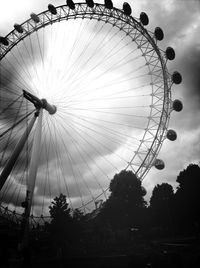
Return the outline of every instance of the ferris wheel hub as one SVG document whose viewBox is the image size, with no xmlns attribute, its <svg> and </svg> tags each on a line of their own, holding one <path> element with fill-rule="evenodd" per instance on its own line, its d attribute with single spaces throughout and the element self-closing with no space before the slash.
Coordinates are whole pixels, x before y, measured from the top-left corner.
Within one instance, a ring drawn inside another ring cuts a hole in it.
<svg viewBox="0 0 200 268">
<path fill-rule="evenodd" d="M 40 99 L 34 95 L 30 93 L 25 90 L 23 90 L 23 94 L 25 98 L 34 104 L 34 105 L 37 109 L 41 109 L 42 108 L 46 110 L 52 115 L 56 113 L 57 109 L 58 108 L 54 105 L 49 104 L 46 99 Z"/>
<path fill-rule="evenodd" d="M 46 99 L 41 99 L 43 106 L 42 104 L 42 108 L 43 108 L 49 112 L 49 114 L 53 115 L 54 114 L 56 113 L 57 109 L 58 108 L 54 105 L 48 103 Z"/>
</svg>

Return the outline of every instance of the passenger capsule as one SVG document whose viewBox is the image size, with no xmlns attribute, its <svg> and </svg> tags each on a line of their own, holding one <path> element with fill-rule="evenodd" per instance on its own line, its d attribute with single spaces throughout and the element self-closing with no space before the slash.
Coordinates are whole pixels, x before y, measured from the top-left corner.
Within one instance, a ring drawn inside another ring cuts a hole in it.
<svg viewBox="0 0 200 268">
<path fill-rule="evenodd" d="M 172 79 L 173 83 L 178 84 L 180 84 L 182 81 L 182 77 L 180 73 L 176 71 L 172 74 Z"/>
<path fill-rule="evenodd" d="M 143 25 L 145 26 L 149 24 L 149 19 L 146 13 L 145 12 L 141 12 L 140 16 L 140 20 Z"/>
<path fill-rule="evenodd" d="M 183 105 L 181 101 L 177 99 L 173 101 L 173 110 L 177 111 L 175 112 L 179 112 L 183 109 Z"/>
<path fill-rule="evenodd" d="M 0 43 L 6 46 L 10 45 L 9 44 L 9 43 L 6 37 L 4 37 L 0 36 Z"/>
<path fill-rule="evenodd" d="M 156 159 L 154 163 L 155 168 L 160 170 L 164 169 L 165 165 L 163 160 L 160 159 Z"/>
<path fill-rule="evenodd" d="M 14 27 L 17 32 L 21 34 L 23 33 L 23 27 L 22 26 L 18 24 L 14 24 Z"/>
<path fill-rule="evenodd" d="M 175 56 L 175 52 L 173 48 L 171 47 L 167 47 L 167 48 L 165 53 L 168 60 L 174 60 Z"/>
<path fill-rule="evenodd" d="M 164 36 L 163 30 L 159 27 L 156 27 L 154 33 L 156 39 L 160 41 L 163 40 Z"/>
<path fill-rule="evenodd" d="M 171 129 L 167 131 L 167 133 L 166 137 L 171 141 L 175 141 L 177 139 L 177 135 L 175 131 Z"/>
<path fill-rule="evenodd" d="M 86 4 L 91 8 L 95 7 L 94 6 L 94 1 L 92 0 L 86 0 Z"/>
<path fill-rule="evenodd" d="M 36 23 L 39 23 L 40 21 L 39 17 L 34 13 L 31 13 L 30 16 L 32 20 Z"/>
<path fill-rule="evenodd" d="M 50 4 L 48 6 L 48 10 L 54 15 L 58 14 L 57 13 L 57 11 L 54 5 Z"/>
<path fill-rule="evenodd" d="M 104 0 L 105 6 L 105 7 L 109 9 L 113 9 L 113 4 L 111 0 Z"/>
<path fill-rule="evenodd" d="M 75 8 L 75 4 L 72 0 L 68 0 L 66 1 L 67 5 L 67 7 L 68 5 L 70 9 L 74 10 Z"/>
<path fill-rule="evenodd" d="M 126 15 L 130 16 L 132 12 L 131 6 L 126 2 L 124 2 L 123 5 L 123 10 L 125 14 Z"/>
</svg>

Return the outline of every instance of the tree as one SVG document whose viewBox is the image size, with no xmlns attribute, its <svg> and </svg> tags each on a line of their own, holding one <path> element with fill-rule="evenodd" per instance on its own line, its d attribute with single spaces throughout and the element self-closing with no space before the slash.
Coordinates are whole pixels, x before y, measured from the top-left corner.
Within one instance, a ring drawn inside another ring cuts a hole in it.
<svg viewBox="0 0 200 268">
<path fill-rule="evenodd" d="M 199 193 L 200 189 L 200 168 L 198 165 L 194 164 L 190 164 L 187 168 L 180 172 L 177 178 L 177 182 L 179 183 L 176 194 L 175 195 L 176 219 L 177 223 L 179 226 L 179 228 L 185 231 L 188 230 L 192 231 L 193 230 L 195 225 L 200 225 L 200 217 L 199 213 L 200 209 L 200 197 Z"/>
<path fill-rule="evenodd" d="M 144 196 L 146 193 L 145 189 L 141 186 L 141 182 L 132 171 L 123 170 L 118 174 L 116 174 L 110 183 L 110 189 L 111 193 L 109 198 L 105 203 L 100 213 L 101 218 L 102 218 L 111 224 L 112 227 L 117 229 L 124 228 L 128 228 L 141 226 L 142 222 L 142 217 L 144 209 L 146 206 L 146 201 L 144 200 Z"/>
<path fill-rule="evenodd" d="M 84 220 L 84 214 L 81 210 L 77 209 L 76 208 L 73 212 L 73 219 L 77 221 L 78 222 L 80 222 Z"/>
<path fill-rule="evenodd" d="M 161 227 L 169 230 L 170 229 L 172 228 L 172 209 L 174 194 L 173 188 L 170 184 L 166 183 L 162 183 L 161 185 L 157 184 L 154 188 L 152 192 L 152 195 L 150 199 L 150 207 L 149 207 L 151 214 L 152 218 L 152 222 L 154 226 Z"/>
<path fill-rule="evenodd" d="M 52 200 L 52 205 L 50 206 L 49 207 L 50 210 L 49 210 L 52 221 L 57 221 L 61 219 L 62 218 L 71 218 L 70 213 L 70 209 L 68 207 L 68 203 L 66 201 L 66 196 L 61 193 L 59 197 L 55 197 L 54 200 L 53 202 Z"/>
<path fill-rule="evenodd" d="M 51 235 L 51 237 L 53 241 L 56 245 L 57 247 L 62 248 L 66 245 L 66 242 L 71 242 L 73 239 L 73 220 L 70 214 L 70 208 L 68 208 L 68 204 L 66 200 L 66 196 L 62 194 L 61 193 L 59 197 L 55 197 L 53 202 L 52 200 L 52 206 L 49 206 L 49 210 L 51 218 L 51 222 L 49 227 Z"/>
</svg>

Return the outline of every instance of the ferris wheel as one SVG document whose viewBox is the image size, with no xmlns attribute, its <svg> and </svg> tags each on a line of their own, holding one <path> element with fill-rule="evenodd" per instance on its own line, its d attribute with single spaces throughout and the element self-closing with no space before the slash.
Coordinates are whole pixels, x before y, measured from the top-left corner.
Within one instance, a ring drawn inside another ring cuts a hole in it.
<svg viewBox="0 0 200 268">
<path fill-rule="evenodd" d="M 49 3 L 47 10 L 38 14 L 32 13 L 24 23 L 14 25 L 14 29 L 5 37 L 0 37 L 0 187 L 1 214 L 5 214 L 14 219 L 19 219 L 24 212 L 34 221 L 44 219 L 48 214 L 48 208 L 53 198 L 61 193 L 65 194 L 71 209 L 80 208 L 86 212 L 94 209 L 99 200 L 105 200 L 109 194 L 109 184 L 114 175 L 123 169 L 132 170 L 141 181 L 153 165 L 159 169 L 164 168 L 164 162 L 157 157 L 163 141 L 167 138 L 172 141 L 176 139 L 176 132 L 168 127 L 170 115 L 173 110 L 178 112 L 182 110 L 181 100 L 171 100 L 171 85 L 181 83 L 182 77 L 176 70 L 171 76 L 166 67 L 166 61 L 175 59 L 175 53 L 172 47 L 162 50 L 157 46 L 164 36 L 163 30 L 157 26 L 153 32 L 146 29 L 149 22 L 147 14 L 142 12 L 139 18 L 131 17 L 132 10 L 128 3 L 124 3 L 122 9 L 115 8 L 111 0 L 105 0 L 104 5 L 88 0 L 84 3 L 75 3 L 71 0 L 67 0 L 65 5 L 56 7 Z"/>
</svg>

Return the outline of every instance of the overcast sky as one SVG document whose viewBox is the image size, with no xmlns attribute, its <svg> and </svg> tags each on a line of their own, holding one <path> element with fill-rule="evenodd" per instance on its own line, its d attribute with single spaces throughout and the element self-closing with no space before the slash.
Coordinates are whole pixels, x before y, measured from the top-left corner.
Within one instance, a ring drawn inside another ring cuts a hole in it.
<svg viewBox="0 0 200 268">
<path fill-rule="evenodd" d="M 144 11 L 148 14 L 150 22 L 147 28 L 153 31 L 156 26 L 160 26 L 163 29 L 165 36 L 163 41 L 158 44 L 164 51 L 166 47 L 171 46 L 175 49 L 176 55 L 176 59 L 169 64 L 168 68 L 171 73 L 176 70 L 182 74 L 183 80 L 182 85 L 174 85 L 172 89 L 172 99 L 179 99 L 183 102 L 184 108 L 181 113 L 172 112 L 169 127 L 177 132 L 178 139 L 173 142 L 166 140 L 163 145 L 158 158 L 164 159 L 165 165 L 165 169 L 161 171 L 152 168 L 145 178 L 143 184 L 147 191 L 149 196 L 153 187 L 158 183 L 168 182 L 175 186 L 176 178 L 179 172 L 185 168 L 190 163 L 199 163 L 200 159 L 200 59 L 200 1 L 196 0 L 136 0 L 128 2 L 132 5 L 133 12 L 132 16 L 139 17 L 140 12 Z M 65 4 L 64 0 L 0 0 L 1 7 L 0 10 L 0 35 L 5 35 L 13 29 L 13 23 L 21 23 L 26 20 L 31 12 L 38 13 L 47 9 L 47 5 L 51 3 L 55 5 Z M 121 8 L 124 1 L 118 0 L 113 1 L 115 7 Z M 99 0 L 98 3 L 104 3 Z"/>
</svg>

